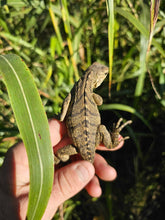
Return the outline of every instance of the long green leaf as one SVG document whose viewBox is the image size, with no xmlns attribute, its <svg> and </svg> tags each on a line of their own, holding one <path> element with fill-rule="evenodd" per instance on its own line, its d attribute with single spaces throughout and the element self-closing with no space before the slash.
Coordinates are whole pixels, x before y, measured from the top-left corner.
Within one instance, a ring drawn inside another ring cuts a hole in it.
<svg viewBox="0 0 165 220">
<path fill-rule="evenodd" d="M 53 181 L 53 174 L 54 170 L 53 161 L 53 152 L 50 139 L 48 122 L 45 114 L 43 106 L 36 87 L 33 81 L 32 76 L 29 70 L 25 64 L 22 59 L 15 55 L 10 54 L 8 55 L 0 56 L 0 72 L 3 76 L 5 80 L 11 103 L 15 116 L 18 127 L 20 131 L 21 136 L 25 145 L 28 157 L 30 172 L 30 185 L 29 204 L 28 209 L 27 218 L 31 220 L 34 219 L 41 219 L 47 205 L 48 200 L 51 192 Z"/>
<path fill-rule="evenodd" d="M 135 96 L 137 97 L 141 96 L 142 92 L 143 92 L 144 84 L 146 73 L 146 58 L 148 42 L 148 38 L 147 38 L 142 34 L 140 33 L 140 65 L 140 75 L 139 75 L 135 90 Z M 140 17 L 141 24 L 144 25 L 145 28 L 149 30 L 149 16 L 148 9 L 143 3 L 142 5 L 142 9 Z"/>
<path fill-rule="evenodd" d="M 62 16 L 65 32 L 67 36 L 68 50 L 69 48 L 70 57 L 74 71 L 75 79 L 77 80 L 79 79 L 79 75 L 76 62 L 74 55 L 73 47 L 72 42 L 72 36 L 70 24 L 69 19 L 69 14 L 67 5 L 67 1 L 65 0 L 61 0 L 61 10 Z"/>
<path fill-rule="evenodd" d="M 147 38 L 149 38 L 149 31 L 147 31 L 143 24 L 137 19 L 129 12 L 124 10 L 124 9 L 117 7 L 116 6 L 115 11 L 118 13 L 122 16 L 124 17 L 134 25 L 140 32 L 142 34 Z M 158 42 L 154 39 L 152 39 L 152 45 L 154 45 L 159 51 L 163 57 L 165 57 L 165 53 L 164 50 Z"/>
<path fill-rule="evenodd" d="M 136 111 L 137 110 L 129 106 L 122 104 L 115 103 L 113 104 L 104 104 L 98 108 L 101 110 L 116 110 L 125 111 L 135 115 L 136 116 L 141 120 L 142 120 L 145 125 L 151 130 L 151 127 L 147 121 L 141 114 Z"/>
<path fill-rule="evenodd" d="M 42 49 L 36 47 L 29 43 L 23 40 L 21 40 L 23 39 L 17 36 L 16 37 L 10 34 L 11 33 L 0 32 L 0 36 L 5 39 L 11 40 L 13 42 L 24 47 L 29 48 L 37 53 L 38 55 L 43 56 L 45 55 L 45 52 L 41 50 Z"/>
<path fill-rule="evenodd" d="M 147 53 L 150 53 L 149 52 L 151 43 L 153 35 L 154 30 L 158 16 L 160 1 L 161 0 L 151 0 L 150 15 L 150 35 L 148 44 L 148 48 Z M 147 54 L 147 56 L 148 56 L 150 55 Z M 149 57 L 147 57 L 146 61 L 148 58 Z"/>
<path fill-rule="evenodd" d="M 112 80 L 112 73 L 113 61 L 114 41 L 114 1 L 112 0 L 107 0 L 107 4 L 108 18 L 108 36 L 109 58 L 109 95 L 110 95 Z"/>
</svg>

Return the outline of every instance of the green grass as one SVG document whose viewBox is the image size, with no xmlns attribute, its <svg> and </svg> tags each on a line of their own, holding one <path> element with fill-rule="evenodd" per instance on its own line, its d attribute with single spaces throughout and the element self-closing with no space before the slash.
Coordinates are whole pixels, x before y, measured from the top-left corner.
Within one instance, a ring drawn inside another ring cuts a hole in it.
<svg viewBox="0 0 165 220">
<path fill-rule="evenodd" d="M 118 117 L 122 117 L 133 120 L 133 125 L 127 130 L 123 131 L 131 136 L 130 140 L 125 143 L 125 147 L 121 150 L 110 154 L 102 154 L 118 170 L 118 179 L 113 183 L 102 183 L 103 195 L 100 199 L 93 200 L 84 191 L 74 198 L 66 202 L 65 209 L 65 219 L 82 219 L 84 214 L 88 220 L 99 216 L 105 219 L 159 219 L 159 214 L 162 210 L 161 205 L 164 201 L 162 195 L 165 190 L 163 185 L 165 166 L 164 151 L 165 91 L 165 36 L 164 32 L 165 16 L 163 1 L 161 1 L 156 25 L 154 26 L 153 7 L 152 11 L 152 24 L 150 29 L 150 1 L 136 1 L 130 0 L 114 1 L 114 16 L 110 17 L 111 8 L 107 9 L 113 1 L 96 1 L 92 0 L 78 1 L 68 0 L 54 1 L 24 1 L 17 0 L 9 2 L 5 5 L 5 1 L 1 1 L 0 26 L 0 54 L 15 53 L 23 58 L 30 69 L 40 93 L 47 115 L 51 118 L 60 111 L 63 100 L 82 73 L 92 62 L 97 61 L 108 65 L 111 59 L 110 67 L 112 71 L 111 99 L 108 95 L 108 77 L 103 84 L 97 91 L 104 99 L 104 105 L 101 112 L 104 123 L 108 126 L 111 122 L 116 122 Z M 20 138 L 2 76 L 0 76 L 0 162 L 2 163 L 7 149 L 11 146 Z M 151 34 L 153 38 L 149 52 L 147 52 L 149 38 Z M 86 210 L 86 200 L 88 205 Z M 112 48 L 113 44 L 113 50 L 109 53 Z M 109 57 L 113 54 L 112 59 Z M 119 211 L 118 207 L 122 207 Z"/>
</svg>

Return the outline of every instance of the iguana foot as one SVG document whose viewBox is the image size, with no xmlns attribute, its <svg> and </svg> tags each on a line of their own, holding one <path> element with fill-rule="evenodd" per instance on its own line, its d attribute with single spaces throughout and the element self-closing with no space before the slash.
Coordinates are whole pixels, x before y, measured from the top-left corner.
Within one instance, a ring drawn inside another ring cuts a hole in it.
<svg viewBox="0 0 165 220">
<path fill-rule="evenodd" d="M 127 121 L 123 124 L 121 125 L 122 120 L 123 122 L 123 118 L 120 118 L 115 126 L 115 124 L 113 124 L 113 129 L 111 133 L 112 143 L 112 148 L 113 148 L 117 147 L 119 143 L 127 139 L 129 139 L 129 136 L 123 137 L 123 138 L 119 140 L 119 135 L 121 130 L 127 125 L 132 123 L 132 120 Z"/>
</svg>

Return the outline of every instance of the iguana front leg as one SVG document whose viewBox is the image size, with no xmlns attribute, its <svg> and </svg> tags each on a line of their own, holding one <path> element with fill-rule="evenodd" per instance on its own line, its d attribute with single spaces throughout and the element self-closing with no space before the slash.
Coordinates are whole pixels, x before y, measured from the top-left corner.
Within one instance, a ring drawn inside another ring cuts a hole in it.
<svg viewBox="0 0 165 220">
<path fill-rule="evenodd" d="M 64 119 L 68 110 L 69 104 L 71 100 L 71 93 L 69 93 L 66 97 L 63 103 L 60 117 L 60 121 L 64 121 Z"/>
<path fill-rule="evenodd" d="M 95 93 L 93 93 L 93 98 L 96 104 L 100 106 L 101 104 L 102 106 L 103 101 L 102 97 L 99 95 Z"/>
<path fill-rule="evenodd" d="M 77 153 L 76 148 L 72 145 L 71 144 L 64 146 L 65 147 L 59 149 L 58 151 L 57 149 L 56 156 L 54 156 L 55 164 L 58 164 L 60 161 L 65 162 L 70 159 L 68 158 L 72 155 L 78 154 Z"/>
</svg>

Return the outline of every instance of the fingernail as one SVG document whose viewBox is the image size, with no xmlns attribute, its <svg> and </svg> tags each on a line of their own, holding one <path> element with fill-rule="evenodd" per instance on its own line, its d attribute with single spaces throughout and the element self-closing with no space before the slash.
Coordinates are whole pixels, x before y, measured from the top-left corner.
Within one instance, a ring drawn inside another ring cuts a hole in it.
<svg viewBox="0 0 165 220">
<path fill-rule="evenodd" d="M 85 182 L 87 182 L 89 179 L 89 172 L 87 168 L 85 166 L 81 165 L 79 165 L 79 164 L 75 166 L 75 170 L 80 180 L 80 181 Z"/>
</svg>

